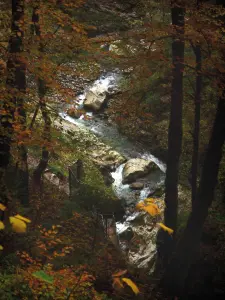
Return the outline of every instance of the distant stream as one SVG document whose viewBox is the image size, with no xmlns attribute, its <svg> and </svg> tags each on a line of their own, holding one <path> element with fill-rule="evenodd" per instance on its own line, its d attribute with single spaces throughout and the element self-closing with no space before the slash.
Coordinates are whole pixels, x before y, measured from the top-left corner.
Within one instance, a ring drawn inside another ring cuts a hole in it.
<svg viewBox="0 0 225 300">
<path fill-rule="evenodd" d="M 96 114 L 89 112 L 85 113 L 91 118 L 86 120 L 83 115 L 78 119 L 73 118 L 61 111 L 60 116 L 64 119 L 80 127 L 85 128 L 93 133 L 103 141 L 104 143 L 109 145 L 123 155 L 128 159 L 133 158 L 141 158 L 154 161 L 158 166 L 160 170 L 156 171 L 149 175 L 144 188 L 139 192 L 130 189 L 128 184 L 122 185 L 122 173 L 124 164 L 120 165 L 114 172 L 110 173 L 114 179 L 112 186 L 116 196 L 124 202 L 128 206 L 146 198 L 148 194 L 156 188 L 164 183 L 165 175 L 166 165 L 154 156 L 138 142 L 132 142 L 125 136 L 119 132 L 116 125 L 109 124 L 107 120 L 99 118 L 97 112 Z M 113 73 L 108 73 L 103 75 L 91 85 L 88 89 L 96 93 L 105 93 L 116 87 L 120 75 Z M 138 213 L 132 213 L 125 216 L 124 222 L 117 222 L 117 232 L 119 233 L 125 230 L 129 225 L 129 221 L 135 218 Z M 85 95 L 87 91 L 83 92 L 85 93 L 79 95 L 75 100 L 76 108 L 83 109 L 83 103 L 85 99 Z"/>
</svg>

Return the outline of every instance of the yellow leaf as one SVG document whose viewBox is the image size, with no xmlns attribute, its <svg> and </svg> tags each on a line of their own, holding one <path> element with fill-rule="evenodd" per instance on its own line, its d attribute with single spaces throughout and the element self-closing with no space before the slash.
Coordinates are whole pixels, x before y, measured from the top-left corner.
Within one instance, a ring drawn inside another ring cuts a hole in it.
<svg viewBox="0 0 225 300">
<path fill-rule="evenodd" d="M 160 211 L 157 205 L 153 203 L 149 204 L 148 206 L 144 206 L 143 209 L 144 210 L 150 214 L 151 216 L 155 216 L 160 214 Z"/>
<path fill-rule="evenodd" d="M 157 225 L 159 225 L 163 230 L 169 232 L 167 233 L 171 235 L 172 233 L 173 235 L 174 230 L 166 226 L 162 223 L 157 223 Z"/>
<path fill-rule="evenodd" d="M 12 224 L 12 228 L 14 232 L 21 233 L 27 232 L 26 231 L 27 226 L 25 222 L 15 217 L 9 217 L 10 223 Z"/>
<path fill-rule="evenodd" d="M 5 227 L 4 223 L 1 221 L 0 222 L 0 230 L 3 230 Z"/>
<path fill-rule="evenodd" d="M 1 244 L 0 246 L 0 250 L 3 250 L 3 246 Z"/>
<path fill-rule="evenodd" d="M 31 220 L 28 219 L 18 214 L 14 216 L 14 217 L 27 223 L 31 223 Z"/>
<path fill-rule="evenodd" d="M 1 202 L 0 205 L 0 210 L 5 211 L 6 207 L 7 206 L 4 206 Z"/>
<path fill-rule="evenodd" d="M 130 279 L 128 278 L 122 278 L 122 282 L 123 280 L 127 285 L 131 287 L 132 291 L 137 295 L 139 292 L 140 294 L 140 291 L 136 284 Z"/>
<path fill-rule="evenodd" d="M 113 274 L 112 277 L 119 277 L 127 273 L 127 270 L 122 270 L 118 272 Z"/>
</svg>

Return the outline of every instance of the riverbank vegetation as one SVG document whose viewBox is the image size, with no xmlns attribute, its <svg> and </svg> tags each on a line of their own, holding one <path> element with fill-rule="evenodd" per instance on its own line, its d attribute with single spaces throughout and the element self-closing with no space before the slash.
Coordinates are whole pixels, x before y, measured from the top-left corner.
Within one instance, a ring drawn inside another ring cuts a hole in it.
<svg viewBox="0 0 225 300">
<path fill-rule="evenodd" d="M 224 150 L 225 130 L 225 85 L 224 22 L 225 8 L 222 1 L 194 1 L 177 0 L 169 1 L 53 0 L 45 1 L 18 0 L 4 1 L 0 2 L 0 224 L 0 299 L 7 299 L 189 299 L 207 297 L 214 299 L 225 294 L 225 245 L 225 154 Z"/>
</svg>

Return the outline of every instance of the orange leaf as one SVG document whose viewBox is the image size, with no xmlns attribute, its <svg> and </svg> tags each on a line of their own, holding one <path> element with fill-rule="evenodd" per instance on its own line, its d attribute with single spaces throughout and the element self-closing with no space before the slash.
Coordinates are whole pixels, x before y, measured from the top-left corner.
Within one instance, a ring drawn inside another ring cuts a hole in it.
<svg viewBox="0 0 225 300">
<path fill-rule="evenodd" d="M 140 202 L 136 204 L 136 209 L 141 210 L 142 210 L 145 205 L 143 201 Z"/>
<path fill-rule="evenodd" d="M 143 211 L 144 210 L 150 214 L 151 216 L 155 216 L 160 214 L 160 211 L 157 205 L 153 203 L 152 203 L 147 206 L 143 207 Z"/>
<path fill-rule="evenodd" d="M 113 274 L 112 277 L 119 277 L 127 273 L 127 270 L 122 270 L 118 272 Z"/>
<path fill-rule="evenodd" d="M 113 282 L 112 286 L 116 289 L 120 289 L 124 288 L 123 283 L 120 278 L 116 277 L 114 279 L 113 277 Z"/>
</svg>

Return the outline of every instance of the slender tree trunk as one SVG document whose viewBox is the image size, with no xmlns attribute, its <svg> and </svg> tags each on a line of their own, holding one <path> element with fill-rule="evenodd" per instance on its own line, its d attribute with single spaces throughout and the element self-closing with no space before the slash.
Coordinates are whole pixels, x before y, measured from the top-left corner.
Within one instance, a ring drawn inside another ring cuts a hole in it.
<svg viewBox="0 0 225 300">
<path fill-rule="evenodd" d="M 188 220 L 186 228 L 181 238 L 178 243 L 173 257 L 170 262 L 165 274 L 164 281 L 164 286 L 168 293 L 172 295 L 177 295 L 182 294 L 184 288 L 185 280 L 188 274 L 189 268 L 194 259 L 196 251 L 199 246 L 204 222 L 208 214 L 208 210 L 212 203 L 217 182 L 220 161 L 222 156 L 222 150 L 225 139 L 225 91 L 224 93 L 224 97 L 219 100 L 217 111 L 211 136 L 202 171 L 198 195 L 198 200 L 195 204 Z"/>
<path fill-rule="evenodd" d="M 27 155 L 27 149 L 26 145 L 22 143 L 18 145 L 18 153 L 17 172 L 16 176 L 17 186 L 17 196 L 20 201 L 22 205 L 28 205 L 29 203 L 29 177 Z M 27 120 L 26 115 L 25 101 L 26 87 L 26 67 L 24 63 L 21 63 L 21 67 L 19 79 L 20 81 L 20 90 L 21 96 L 19 96 L 17 100 L 17 104 L 18 124 L 20 125 L 20 129 L 21 131 L 25 131 L 27 127 L 26 120 Z"/>
<path fill-rule="evenodd" d="M 175 32 L 172 44 L 172 56 L 173 70 L 172 74 L 173 76 L 171 90 L 171 104 L 170 119 L 168 137 L 168 152 L 167 167 L 165 185 L 165 206 L 166 204 L 164 215 L 165 221 L 165 225 L 175 230 L 177 225 L 178 190 L 178 183 L 179 163 L 182 147 L 182 113 L 183 91 L 183 80 L 184 42 L 183 38 L 184 28 L 184 21 L 185 9 L 181 7 L 176 6 L 176 1 L 173 1 L 173 6 L 171 10 L 172 22 Z M 165 266 L 172 251 L 174 240 L 165 232 L 161 230 L 158 236 L 158 252 L 164 265 Z"/>
<path fill-rule="evenodd" d="M 19 145 L 18 148 L 19 155 L 19 159 L 17 163 L 16 175 L 17 187 L 17 196 L 20 201 L 20 203 L 24 205 L 28 205 L 29 203 L 29 177 L 28 164 L 27 157 L 28 159 L 27 151 L 27 147 L 24 145 Z"/>
<path fill-rule="evenodd" d="M 28 172 L 27 153 L 27 147 L 23 144 L 18 144 L 18 158 L 16 174 L 17 196 L 21 203 L 28 206 L 29 200 L 29 176 Z M 17 80 L 18 84 L 18 88 L 19 94 L 16 100 L 16 109 L 18 117 L 17 121 L 20 126 L 20 130 L 22 131 L 26 130 L 26 112 L 25 105 L 26 83 L 26 67 L 24 62 L 20 59 L 19 71 Z M 12 1 L 15 2 L 20 2 L 20 8 L 21 17 L 20 21 L 21 25 L 24 17 L 24 1 Z M 24 35 L 22 28 L 20 28 L 21 42 L 21 53 L 23 50 L 22 40 Z"/>
<path fill-rule="evenodd" d="M 35 109 L 31 122 L 29 126 L 30 131 L 32 128 L 33 130 L 33 126 L 35 122 L 36 118 L 40 108 L 40 103 L 38 103 Z"/>
<path fill-rule="evenodd" d="M 24 12 L 24 0 L 12 0 L 11 5 L 12 9 L 12 13 L 11 34 L 9 42 L 9 56 L 7 64 L 6 96 L 2 103 L 1 102 L 2 113 L 0 117 L 0 185 L 0 198 L 3 203 L 7 204 L 8 200 L 6 193 L 6 188 L 5 177 L 4 175 L 10 161 L 10 157 L 11 143 L 13 132 L 13 126 L 14 114 L 17 104 L 24 100 L 23 99 L 26 87 L 25 74 L 25 66 L 22 60 L 20 55 L 23 50 L 23 31 L 21 25 L 23 20 Z"/>
<path fill-rule="evenodd" d="M 197 192 L 197 188 L 198 166 L 199 144 L 200 119 L 201 107 L 201 97 L 202 83 L 201 66 L 202 62 L 201 61 L 201 50 L 200 46 L 196 45 L 198 46 L 193 46 L 196 58 L 196 86 L 194 103 L 195 105 L 194 129 L 193 136 L 193 152 L 192 156 L 191 175 L 192 197 L 192 208 L 196 202 Z"/>
<path fill-rule="evenodd" d="M 193 208 L 188 220 L 187 225 L 177 245 L 172 258 L 170 261 L 162 280 L 166 293 L 175 296 L 186 294 L 184 289 L 185 285 L 185 281 L 188 275 L 189 268 L 194 260 L 199 244 L 200 244 L 203 226 L 208 214 L 208 210 L 212 203 L 217 183 L 219 168 L 223 152 L 223 147 L 225 140 L 225 91 L 223 88 L 223 93 L 218 102 L 217 110 L 212 132 L 202 170 L 199 187 Z M 224 87 L 225 79 L 223 76 L 221 79 L 222 86 Z M 223 1 L 217 0 L 215 4 L 223 4 Z M 225 60 L 225 55 L 223 52 L 223 56 Z"/>
<path fill-rule="evenodd" d="M 34 188 L 38 191 L 42 192 L 42 176 L 44 172 L 47 167 L 49 158 L 49 154 L 48 147 L 47 143 L 49 143 L 51 139 L 51 131 L 50 133 L 51 125 L 51 120 L 48 114 L 48 112 L 45 101 L 44 99 L 40 99 L 40 106 L 44 123 L 45 123 L 43 131 L 43 137 L 46 144 L 42 149 L 42 156 L 38 165 L 34 171 L 33 174 L 33 182 Z"/>
<path fill-rule="evenodd" d="M 42 149 L 42 156 L 38 165 L 34 171 L 33 174 L 33 186 L 35 190 L 41 192 L 42 190 L 42 176 L 48 164 L 49 158 L 48 143 L 50 142 L 51 138 L 51 120 L 49 116 L 48 110 L 46 106 L 45 98 L 46 90 L 46 85 L 44 80 L 40 78 L 39 77 L 38 82 L 39 104 L 43 119 L 44 120 L 43 137 L 45 144 Z M 33 24 L 32 25 L 32 33 L 38 36 L 41 37 L 41 30 L 39 22 L 39 15 L 38 11 L 39 7 L 39 3 L 37 3 L 35 7 L 34 7 L 32 19 Z M 43 47 L 42 42 L 40 42 L 39 50 L 41 54 L 44 50 Z"/>
</svg>

